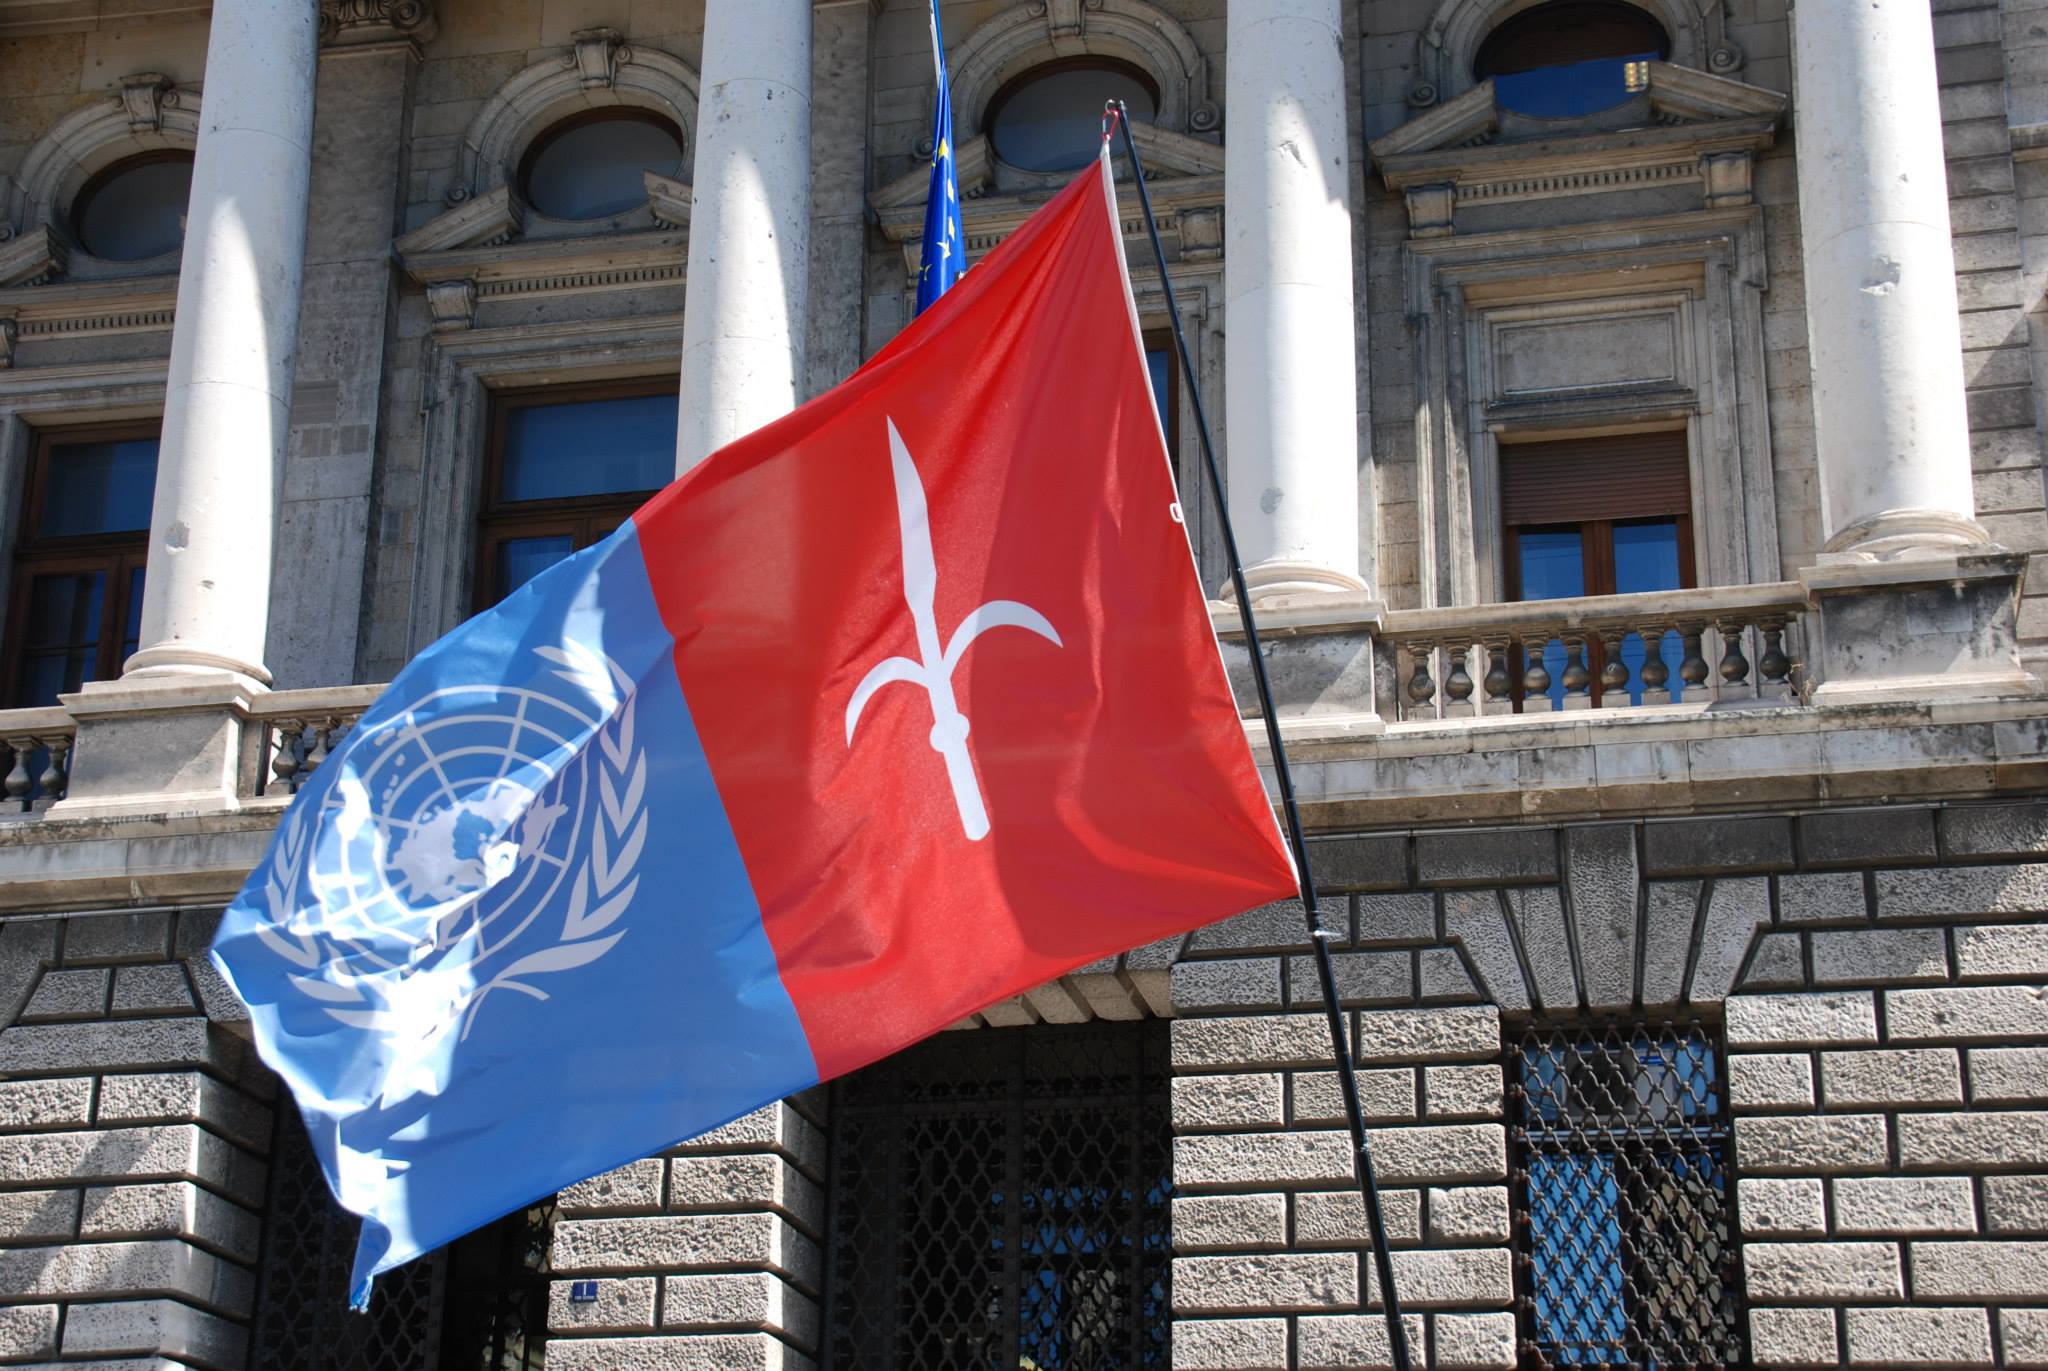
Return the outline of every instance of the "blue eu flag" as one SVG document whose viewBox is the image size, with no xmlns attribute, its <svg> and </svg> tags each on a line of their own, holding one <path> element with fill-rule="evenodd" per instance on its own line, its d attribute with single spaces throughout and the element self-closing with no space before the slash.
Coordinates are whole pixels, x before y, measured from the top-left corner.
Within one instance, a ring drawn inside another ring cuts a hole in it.
<svg viewBox="0 0 2048 1371">
<path fill-rule="evenodd" d="M 937 87 L 933 125 L 932 171 L 922 243 L 916 307 L 920 314 L 957 280 L 965 268 L 964 237 L 955 160 L 951 98 L 938 10 L 938 0 L 931 0 L 931 28 Z"/>
</svg>

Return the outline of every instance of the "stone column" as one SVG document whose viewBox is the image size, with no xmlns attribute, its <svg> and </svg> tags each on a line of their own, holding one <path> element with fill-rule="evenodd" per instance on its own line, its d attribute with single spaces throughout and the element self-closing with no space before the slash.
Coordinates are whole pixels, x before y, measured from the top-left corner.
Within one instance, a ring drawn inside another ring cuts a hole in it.
<svg viewBox="0 0 2048 1371">
<path fill-rule="evenodd" d="M 1353 264 L 1345 87 L 1339 0 L 1265 0 L 1229 5 L 1227 25 L 1229 140 L 1226 152 L 1225 367 L 1229 508 L 1255 600 L 1306 592 L 1361 592 Z"/>
<path fill-rule="evenodd" d="M 127 678 L 220 673 L 267 685 L 264 663 L 276 511 L 296 353 L 310 178 L 318 8 L 316 0 L 217 0 L 212 15 L 200 126 L 177 299 L 138 653 L 126 665 Z"/>
<path fill-rule="evenodd" d="M 715 449 L 789 411 L 796 404 L 804 343 L 810 201 L 811 63 L 811 0 L 711 0 L 707 7 L 696 141 L 679 406 L 677 471 L 686 471 Z"/>
<path fill-rule="evenodd" d="M 1797 169 L 1815 418 L 1827 552 L 1857 560 L 1935 554 L 1988 541 L 1975 515 L 1951 232 L 1930 12 L 1923 0 L 1801 0 L 1795 7 Z"/>
</svg>

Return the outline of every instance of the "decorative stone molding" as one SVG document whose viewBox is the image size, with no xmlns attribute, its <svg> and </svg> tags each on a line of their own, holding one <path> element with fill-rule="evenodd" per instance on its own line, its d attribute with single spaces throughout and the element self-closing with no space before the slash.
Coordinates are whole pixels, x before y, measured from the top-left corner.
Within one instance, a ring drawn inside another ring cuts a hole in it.
<svg viewBox="0 0 2048 1371">
<path fill-rule="evenodd" d="M 13 366 L 18 329 L 16 321 L 11 318 L 0 318 L 0 368 L 8 368 Z"/>
<path fill-rule="evenodd" d="M 427 303 L 435 331 L 440 332 L 470 328 L 474 322 L 476 299 L 476 288 L 474 279 L 464 279 L 434 282 L 426 286 Z"/>
<path fill-rule="evenodd" d="M 69 247 L 63 239 L 45 226 L 27 231 L 0 245 L 0 288 L 41 285 L 64 270 L 69 256 Z"/>
<path fill-rule="evenodd" d="M 956 123 L 962 142 L 982 132 L 981 119 L 990 99 L 1008 80 L 1041 63 L 1083 54 L 1127 61 L 1150 75 L 1161 93 L 1155 126 L 1175 132 L 1211 132 L 1221 125 L 1221 112 L 1211 99 L 1206 61 L 1187 29 L 1175 18 L 1145 0 L 1045 0 L 1034 4 L 1009 6 L 971 32 L 956 46 L 949 60 Z"/>
<path fill-rule="evenodd" d="M 692 187 L 686 183 L 650 171 L 642 173 L 649 196 L 649 206 L 656 224 L 661 227 L 687 230 L 690 222 L 692 203 Z"/>
<path fill-rule="evenodd" d="M 433 0 L 321 0 L 320 13 L 321 40 L 324 45 L 341 47 L 405 40 L 424 42 L 432 39 L 437 31 Z"/>
<path fill-rule="evenodd" d="M 1544 0 L 1441 0 L 1417 39 L 1416 80 L 1408 95 L 1409 104 L 1422 107 L 1459 96 L 1476 84 L 1471 74 L 1473 60 L 1486 35 L 1508 19 Z M 1670 63 L 1729 77 L 1739 71 L 1745 58 L 1740 48 L 1727 40 L 1725 0 L 1632 0 L 1662 24 L 1671 41 Z"/>
<path fill-rule="evenodd" d="M 482 195 L 459 204 L 394 240 L 393 247 L 403 256 L 457 248 L 494 246 L 505 242 L 517 234 L 523 225 L 525 211 L 523 203 L 510 185 L 502 185 Z"/>
<path fill-rule="evenodd" d="M 128 156 L 169 148 L 196 149 L 201 100 L 198 90 L 173 85 L 161 74 L 146 72 L 127 76 L 102 99 L 58 119 L 27 151 L 10 187 L 1 230 L 11 237 L 55 222 L 93 173 Z"/>
<path fill-rule="evenodd" d="M 580 238 L 537 239 L 489 247 L 474 246 L 399 252 L 400 266 L 412 282 L 427 291 L 429 307 L 438 328 L 463 328 L 472 323 L 476 305 L 488 300 L 606 290 L 639 289 L 682 282 L 686 269 L 688 239 L 684 231 L 646 230 Z"/>
<path fill-rule="evenodd" d="M 511 183 L 520 156 L 537 135 L 565 116 L 595 107 L 622 105 L 651 109 L 675 121 L 682 133 L 686 175 L 694 146 L 699 84 L 696 72 L 679 59 L 656 48 L 625 45 L 615 29 L 591 29 L 576 33 L 574 45 L 557 56 L 537 62 L 517 73 L 486 101 L 465 132 L 458 155 L 457 176 L 447 196 L 456 205 Z"/>
</svg>

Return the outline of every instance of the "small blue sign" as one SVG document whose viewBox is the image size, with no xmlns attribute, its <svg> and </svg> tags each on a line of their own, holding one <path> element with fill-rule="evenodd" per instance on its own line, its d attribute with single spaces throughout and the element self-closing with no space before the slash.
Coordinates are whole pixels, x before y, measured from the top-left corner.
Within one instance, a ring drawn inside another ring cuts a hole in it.
<svg viewBox="0 0 2048 1371">
<path fill-rule="evenodd" d="M 597 1302 L 599 1281 L 595 1280 L 579 1280 L 571 1283 L 569 1300 L 573 1304 L 588 1304 Z"/>
</svg>

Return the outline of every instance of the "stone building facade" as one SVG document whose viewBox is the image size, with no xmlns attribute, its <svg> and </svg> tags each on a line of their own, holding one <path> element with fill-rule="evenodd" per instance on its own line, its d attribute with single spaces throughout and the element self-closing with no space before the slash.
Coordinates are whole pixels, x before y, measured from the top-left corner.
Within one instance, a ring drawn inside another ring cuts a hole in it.
<svg viewBox="0 0 2048 1371">
<path fill-rule="evenodd" d="M 969 256 L 988 251 L 1070 176 L 1106 90 L 1130 100 L 1203 403 L 1214 420 L 1332 930 L 1413 1347 L 1428 1365 L 2048 1366 L 2048 590 L 2048 330 L 2048 9 L 2020 0 L 1125 0 L 945 0 Z M 920 0 L 0 0 L 0 790 L 0 1364 L 148 1370 L 1032 1366 L 1254 1371 L 1389 1365 L 1303 911 L 1286 904 L 1082 968 L 891 1061 L 584 1184 L 384 1281 L 368 1318 L 340 1308 L 352 1232 L 318 1183 L 300 1125 L 203 950 L 301 779 L 411 655 L 726 440 L 838 382 L 908 323 L 930 152 L 931 39 Z M 1194 397 L 1172 371 L 1164 295 L 1126 196 L 1136 298 L 1204 578 L 1223 581 L 1216 508 L 1195 479 Z M 1238 610 L 1217 602 L 1227 658 L 1249 687 Z"/>
</svg>

